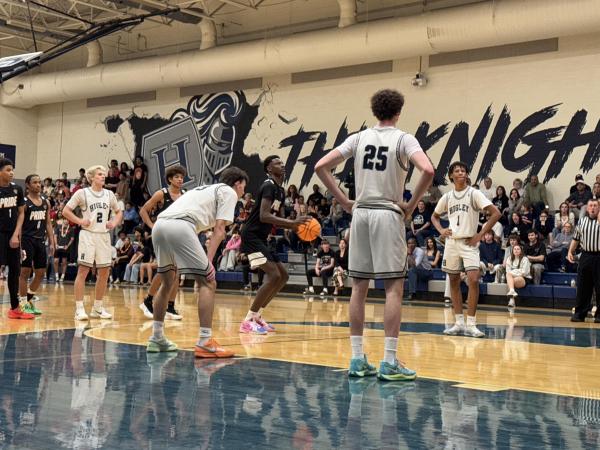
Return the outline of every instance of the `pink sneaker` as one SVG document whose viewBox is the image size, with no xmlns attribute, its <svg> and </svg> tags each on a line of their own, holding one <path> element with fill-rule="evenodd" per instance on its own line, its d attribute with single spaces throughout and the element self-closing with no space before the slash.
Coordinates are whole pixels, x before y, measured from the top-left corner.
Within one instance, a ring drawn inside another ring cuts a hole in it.
<svg viewBox="0 0 600 450">
<path fill-rule="evenodd" d="M 241 322 L 239 332 L 249 334 L 261 334 L 259 335 L 267 334 L 267 330 L 261 326 L 253 320 L 245 320 Z"/>
<path fill-rule="evenodd" d="M 256 323 L 268 332 L 275 332 L 275 327 L 274 327 L 271 325 L 261 317 L 260 316 L 255 318 Z"/>
</svg>

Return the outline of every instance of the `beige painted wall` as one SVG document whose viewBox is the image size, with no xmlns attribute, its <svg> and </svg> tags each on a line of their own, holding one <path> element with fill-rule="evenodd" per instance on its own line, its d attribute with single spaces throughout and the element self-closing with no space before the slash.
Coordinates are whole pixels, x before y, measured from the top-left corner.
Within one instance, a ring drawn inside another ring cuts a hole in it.
<svg viewBox="0 0 600 450">
<path fill-rule="evenodd" d="M 394 87 L 406 94 L 406 106 L 398 126 L 413 134 L 422 121 L 430 122 L 432 130 L 449 121 L 451 130 L 458 121 L 469 122 L 471 138 L 488 105 L 492 105 L 494 120 L 475 166 L 477 172 L 498 116 L 505 104 L 510 109 L 512 121 L 509 132 L 530 114 L 550 105 L 560 104 L 557 115 L 532 131 L 567 125 L 574 113 L 581 109 L 587 110 L 588 116 L 584 132 L 592 131 L 600 119 L 600 89 L 595 81 L 600 79 L 600 34 L 561 39 L 559 52 L 427 69 L 430 82 L 426 88 L 416 89 L 409 82 L 419 66 L 416 59 L 395 62 L 394 73 L 297 85 L 290 85 L 288 76 L 265 81 L 263 90 L 245 91 L 250 104 L 260 99 L 260 113 L 246 142 L 246 153 L 258 153 L 262 156 L 278 151 L 284 158 L 288 150 L 277 150 L 280 140 L 296 133 L 301 126 L 308 131 L 324 131 L 328 133 L 327 148 L 331 145 L 342 122 L 347 118 L 350 131 L 358 129 L 363 122 L 374 124 L 369 108 L 369 97 L 374 91 L 383 87 Z M 166 118 L 177 108 L 186 106 L 189 98 L 179 98 L 177 89 L 159 91 L 157 102 L 87 109 L 84 101 L 41 107 L 39 113 L 37 169 L 45 174 L 56 174 L 65 169 L 72 175 L 78 168 L 115 158 L 120 160 L 129 159 L 134 149 L 133 136 L 126 123 L 117 134 L 108 134 L 102 120 L 114 113 L 126 118 L 133 112 L 140 116 L 160 115 Z M 587 149 L 581 146 L 575 149 L 558 178 L 547 184 L 555 204 L 565 197 Z M 524 177 L 526 173 L 509 173 L 498 160 L 490 173 L 495 183 L 510 186 L 516 176 Z M 435 165 L 438 161 L 448 138 L 448 133 L 429 153 Z M 298 182 L 305 167 L 299 163 L 292 175 L 292 182 Z M 298 117 L 294 123 L 286 124 L 276 117 L 281 112 L 290 117 Z M 591 173 L 584 175 L 591 184 L 600 167 L 594 167 Z M 303 148 L 300 158 L 308 155 L 312 149 L 312 142 Z M 525 153 L 529 148 L 522 143 L 518 148 L 518 155 Z M 545 174 L 551 157 L 540 171 Z"/>
<path fill-rule="evenodd" d="M 0 106 L 0 144 L 16 145 L 16 158 L 15 177 L 19 179 L 23 179 L 29 174 L 35 171 L 37 167 L 37 118 L 37 109 L 27 110 L 18 109 Z"/>
</svg>

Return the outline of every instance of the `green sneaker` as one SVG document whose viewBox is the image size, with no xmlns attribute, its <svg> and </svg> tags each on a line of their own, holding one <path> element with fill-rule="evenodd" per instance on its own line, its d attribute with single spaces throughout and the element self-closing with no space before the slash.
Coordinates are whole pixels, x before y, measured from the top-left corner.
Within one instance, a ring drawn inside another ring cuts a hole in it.
<svg viewBox="0 0 600 450">
<path fill-rule="evenodd" d="M 416 377 L 416 372 L 403 366 L 396 359 L 393 365 L 388 363 L 384 361 L 381 362 L 379 371 L 377 375 L 380 380 L 389 381 L 413 381 Z"/>
<path fill-rule="evenodd" d="M 42 311 L 36 308 L 34 304 L 32 302 L 28 301 L 22 304 L 22 311 L 31 314 L 37 315 L 41 315 Z"/>
<path fill-rule="evenodd" d="M 174 352 L 178 350 L 178 345 L 170 341 L 165 337 L 160 340 L 156 340 L 151 336 L 149 339 L 147 346 L 147 352 L 149 353 L 170 352 Z"/>
<path fill-rule="evenodd" d="M 350 377 L 358 377 L 373 376 L 377 374 L 376 368 L 368 363 L 366 355 L 364 355 L 363 358 L 352 358 L 350 364 L 348 375 Z"/>
</svg>

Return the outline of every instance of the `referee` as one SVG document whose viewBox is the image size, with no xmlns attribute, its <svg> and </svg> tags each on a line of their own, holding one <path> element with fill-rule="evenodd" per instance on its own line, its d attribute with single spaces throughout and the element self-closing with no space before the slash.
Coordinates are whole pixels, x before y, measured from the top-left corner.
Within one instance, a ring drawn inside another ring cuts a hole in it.
<svg viewBox="0 0 600 450">
<path fill-rule="evenodd" d="M 571 322 L 584 322 L 588 312 L 592 309 L 591 304 L 591 299 L 594 288 L 599 295 L 600 293 L 600 223 L 598 215 L 599 211 L 599 201 L 591 199 L 587 202 L 587 216 L 580 218 L 568 251 L 567 258 L 569 262 L 575 263 L 574 253 L 579 243 L 582 248 L 582 253 L 579 260 L 577 280 L 577 290 L 575 311 L 571 318 Z M 594 323 L 600 323 L 600 308 L 597 308 Z"/>
</svg>

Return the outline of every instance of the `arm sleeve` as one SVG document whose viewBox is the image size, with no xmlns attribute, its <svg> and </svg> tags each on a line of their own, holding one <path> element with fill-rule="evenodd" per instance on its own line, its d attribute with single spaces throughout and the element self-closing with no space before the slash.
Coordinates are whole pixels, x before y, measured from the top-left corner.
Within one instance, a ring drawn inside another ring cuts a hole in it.
<svg viewBox="0 0 600 450">
<path fill-rule="evenodd" d="M 406 133 L 402 139 L 402 152 L 406 157 L 409 160 L 415 153 L 423 151 L 417 139 L 413 135 Z"/>
<path fill-rule="evenodd" d="M 348 137 L 341 145 L 337 147 L 344 159 L 348 159 L 354 156 L 357 148 L 360 137 L 360 133 L 356 133 Z"/>
<path fill-rule="evenodd" d="M 440 216 L 447 212 L 448 206 L 448 197 L 445 193 L 438 202 L 434 211 L 438 216 Z"/>
<path fill-rule="evenodd" d="M 234 219 L 234 214 L 236 205 L 238 200 L 237 195 L 233 189 L 227 186 L 228 187 L 224 187 L 218 188 L 216 193 L 217 197 L 217 207 L 216 220 L 224 220 L 228 224 L 232 223 Z"/>
<path fill-rule="evenodd" d="M 67 206 L 72 210 L 76 209 L 77 207 L 81 207 L 83 210 L 84 203 L 85 205 L 84 190 L 80 189 L 70 198 L 66 205 Z"/>
<path fill-rule="evenodd" d="M 490 200 L 480 191 L 475 189 L 473 192 L 473 205 L 475 206 L 476 210 L 481 211 L 492 204 Z"/>
</svg>

